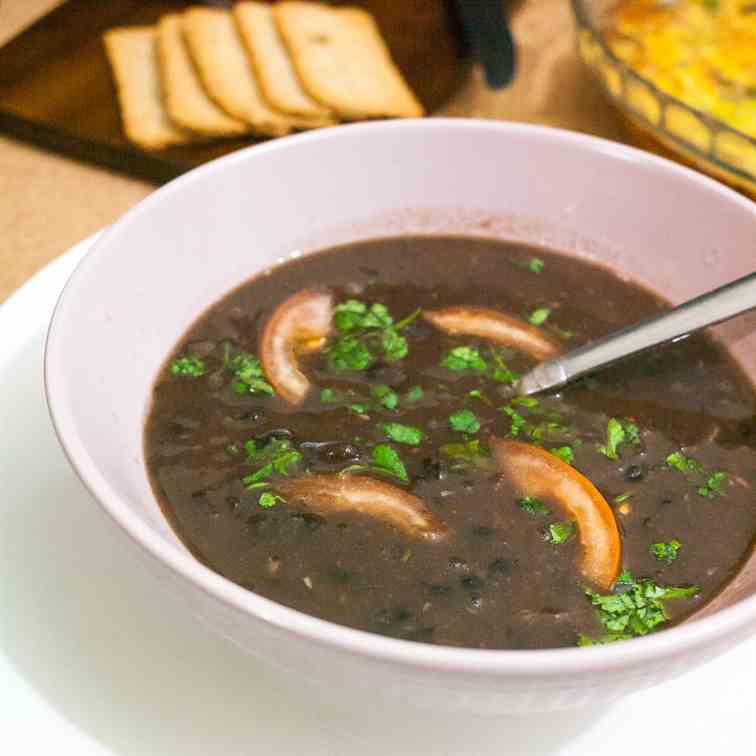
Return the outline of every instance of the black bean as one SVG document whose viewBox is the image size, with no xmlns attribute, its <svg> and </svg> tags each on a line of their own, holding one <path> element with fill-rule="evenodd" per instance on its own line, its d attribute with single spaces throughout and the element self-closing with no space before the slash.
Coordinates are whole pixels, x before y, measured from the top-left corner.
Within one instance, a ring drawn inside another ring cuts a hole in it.
<svg viewBox="0 0 756 756">
<path fill-rule="evenodd" d="M 305 442 L 300 445 L 301 450 L 311 462 L 339 466 L 344 464 L 358 461 L 361 456 L 361 450 L 357 445 L 343 442 Z"/>
<path fill-rule="evenodd" d="M 468 576 L 462 577 L 460 581 L 463 588 L 469 590 L 474 591 L 482 589 L 483 585 L 482 579 L 474 575 L 470 575 Z"/>
<path fill-rule="evenodd" d="M 238 423 L 247 424 L 252 424 L 257 423 L 265 419 L 265 415 L 263 411 L 255 409 L 256 410 L 249 410 L 238 413 L 232 417 L 232 420 Z"/>
<path fill-rule="evenodd" d="M 294 435 L 291 430 L 284 428 L 277 428 L 268 431 L 255 437 L 255 440 L 258 446 L 263 446 L 269 443 L 273 440 L 291 440 Z"/>
<path fill-rule="evenodd" d="M 482 607 L 483 601 L 481 594 L 477 593 L 472 593 L 470 596 L 470 602 L 474 609 L 479 609 Z"/>
<path fill-rule="evenodd" d="M 628 481 L 633 482 L 641 481 L 646 477 L 647 471 L 644 465 L 629 465 L 625 472 L 625 477 Z"/>
<path fill-rule="evenodd" d="M 448 476 L 448 468 L 445 461 L 431 457 L 427 457 L 422 460 L 422 469 L 420 475 L 421 478 L 431 480 L 445 480 Z"/>
<path fill-rule="evenodd" d="M 511 559 L 503 558 L 498 558 L 489 564 L 488 570 L 491 575 L 502 576 L 507 576 L 511 574 L 513 566 L 513 563 Z"/>
<path fill-rule="evenodd" d="M 312 531 L 316 530 L 327 522 L 326 518 L 317 514 L 309 512 L 305 512 L 301 513 L 292 514 L 292 518 L 301 521 L 303 525 L 307 530 Z"/>
<path fill-rule="evenodd" d="M 240 505 L 241 501 L 238 497 L 234 496 L 227 496 L 225 499 L 226 503 L 228 506 L 230 511 L 233 512 L 237 511 L 237 510 Z"/>
</svg>

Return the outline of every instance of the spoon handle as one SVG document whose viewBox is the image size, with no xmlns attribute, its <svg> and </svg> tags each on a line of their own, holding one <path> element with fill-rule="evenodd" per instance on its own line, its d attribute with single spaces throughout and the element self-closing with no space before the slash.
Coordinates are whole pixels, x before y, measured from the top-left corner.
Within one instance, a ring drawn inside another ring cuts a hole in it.
<svg viewBox="0 0 756 756">
<path fill-rule="evenodd" d="M 647 319 L 580 347 L 554 359 L 544 361 L 522 376 L 514 387 L 517 394 L 528 395 L 548 389 L 557 388 L 585 374 L 658 345 L 679 340 L 694 332 L 706 327 L 729 319 L 756 307 L 756 271 L 719 288 L 688 301 L 665 313 Z"/>
</svg>

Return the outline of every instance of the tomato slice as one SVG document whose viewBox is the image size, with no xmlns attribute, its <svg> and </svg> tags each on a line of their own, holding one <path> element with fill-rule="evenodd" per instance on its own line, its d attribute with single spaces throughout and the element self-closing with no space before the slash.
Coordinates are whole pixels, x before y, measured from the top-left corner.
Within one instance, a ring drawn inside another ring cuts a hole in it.
<svg viewBox="0 0 756 756">
<path fill-rule="evenodd" d="M 574 468 L 546 450 L 522 442 L 492 438 L 490 442 L 499 469 L 510 477 L 517 489 L 525 496 L 552 499 L 562 506 L 577 525 L 582 552 L 579 570 L 587 580 L 605 590 L 609 590 L 617 578 L 621 563 L 621 542 L 617 524 L 609 504 L 590 481 Z"/>
<path fill-rule="evenodd" d="M 490 341 L 519 350 L 539 360 L 555 356 L 560 351 L 559 344 L 537 328 L 514 317 L 490 308 L 467 306 L 453 306 L 437 310 L 425 311 L 422 316 L 439 329 L 451 334 L 469 335 Z"/>
<path fill-rule="evenodd" d="M 292 404 L 296 405 L 302 402 L 310 389 L 311 383 L 298 367 L 297 355 L 318 351 L 323 348 L 331 329 L 333 313 L 333 298 L 331 294 L 322 290 L 306 289 L 288 298 L 276 308 L 264 327 L 260 344 L 260 358 L 265 375 L 280 397 Z"/>
<path fill-rule="evenodd" d="M 421 499 L 394 485 L 370 477 L 348 474 L 336 474 L 328 475 L 317 474 L 295 479 L 279 481 L 275 485 L 275 490 L 288 499 L 299 499 L 318 514 L 328 514 L 346 511 L 353 511 L 389 522 L 413 538 L 431 541 L 436 541 L 446 538 L 449 532 L 447 526 L 429 509 Z"/>
</svg>

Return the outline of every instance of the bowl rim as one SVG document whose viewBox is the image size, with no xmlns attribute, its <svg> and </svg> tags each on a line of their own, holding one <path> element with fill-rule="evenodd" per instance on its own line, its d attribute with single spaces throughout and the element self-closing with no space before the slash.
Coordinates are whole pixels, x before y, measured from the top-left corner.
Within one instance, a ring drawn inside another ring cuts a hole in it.
<svg viewBox="0 0 756 756">
<path fill-rule="evenodd" d="M 666 159 L 631 147 L 580 133 L 538 125 L 457 118 L 391 120 L 343 125 L 285 137 L 241 150 L 208 163 L 181 176 L 148 195 L 98 236 L 69 278 L 55 306 L 45 341 L 44 364 L 44 384 L 48 408 L 56 435 L 75 473 L 106 514 L 118 525 L 149 559 L 155 559 L 182 580 L 227 606 L 315 644 L 418 669 L 473 673 L 483 677 L 503 678 L 508 675 L 565 676 L 623 668 L 712 643 L 751 626 L 756 632 L 756 594 L 705 617 L 647 636 L 605 646 L 526 650 L 478 649 L 431 645 L 381 636 L 314 617 L 246 590 L 200 563 L 193 555 L 171 544 L 131 510 L 102 475 L 75 429 L 71 410 L 59 389 L 58 366 L 65 362 L 65 355 L 60 346 L 69 303 L 75 299 L 77 288 L 85 282 L 93 260 L 106 253 L 111 240 L 169 196 L 232 165 L 254 159 L 255 155 L 290 149 L 299 145 L 340 139 L 343 133 L 387 134 L 394 138 L 403 131 L 497 132 L 504 138 L 514 135 L 596 153 L 651 168 L 658 173 L 699 185 L 703 190 L 718 194 L 756 217 L 756 205 L 734 191 L 708 177 Z"/>
</svg>

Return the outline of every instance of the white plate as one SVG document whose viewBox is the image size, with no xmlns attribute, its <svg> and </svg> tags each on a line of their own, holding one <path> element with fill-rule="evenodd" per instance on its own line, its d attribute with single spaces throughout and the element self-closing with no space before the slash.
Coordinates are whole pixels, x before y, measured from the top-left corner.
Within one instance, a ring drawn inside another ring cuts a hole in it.
<svg viewBox="0 0 756 756">
<path fill-rule="evenodd" d="M 56 441 L 45 406 L 42 381 L 42 348 L 48 319 L 65 280 L 92 240 L 88 239 L 42 271 L 0 308 L 0 482 L 0 738 L 3 754 L 103 754 L 207 756 L 245 754 L 445 754 L 558 754 L 566 756 L 636 756 L 641 751 L 664 753 L 725 753 L 737 756 L 756 753 L 756 638 L 692 673 L 603 710 L 510 719 L 443 719 L 388 709 L 349 717 L 293 689 L 281 689 L 257 663 L 199 625 L 185 608 L 172 602 L 135 559 L 70 469 Z"/>
</svg>

